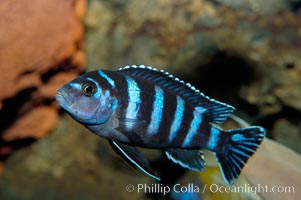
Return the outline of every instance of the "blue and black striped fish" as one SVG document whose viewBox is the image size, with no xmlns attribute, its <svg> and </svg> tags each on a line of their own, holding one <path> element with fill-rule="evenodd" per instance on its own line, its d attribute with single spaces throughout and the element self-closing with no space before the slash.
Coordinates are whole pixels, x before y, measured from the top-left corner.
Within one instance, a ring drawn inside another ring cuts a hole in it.
<svg viewBox="0 0 301 200">
<path fill-rule="evenodd" d="M 116 71 L 106 70 L 98 70 L 86 73 L 60 88 L 57 92 L 56 97 L 57 103 L 76 120 L 98 135 L 107 139 L 116 152 L 134 167 L 138 168 L 148 175 L 158 180 L 160 180 L 152 171 L 146 158 L 135 146 L 158 149 L 162 149 L 169 159 L 185 168 L 196 171 L 204 171 L 205 163 L 201 150 L 203 148 L 213 151 L 217 158 L 219 166 L 225 180 L 229 184 L 233 184 L 247 161 L 254 153 L 265 136 L 264 128 L 257 126 L 242 129 L 222 130 L 216 126 L 224 121 L 236 108 L 212 99 L 206 96 L 194 87 L 163 71 L 141 65 L 142 66 L 127 66 Z"/>
</svg>

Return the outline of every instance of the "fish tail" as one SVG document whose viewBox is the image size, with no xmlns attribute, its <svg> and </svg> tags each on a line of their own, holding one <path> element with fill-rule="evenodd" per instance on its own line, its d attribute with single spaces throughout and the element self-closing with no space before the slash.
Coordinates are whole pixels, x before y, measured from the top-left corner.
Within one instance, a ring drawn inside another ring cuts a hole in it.
<svg viewBox="0 0 301 200">
<path fill-rule="evenodd" d="M 221 151 L 217 152 L 216 151 L 216 155 L 220 169 L 224 178 L 228 185 L 232 185 L 241 172 L 242 169 L 247 161 L 256 151 L 265 136 L 266 132 L 264 128 L 257 126 L 252 127 L 240 129 L 236 129 L 225 131 L 225 134 L 229 134 L 229 139 L 227 143 L 223 146 Z"/>
</svg>

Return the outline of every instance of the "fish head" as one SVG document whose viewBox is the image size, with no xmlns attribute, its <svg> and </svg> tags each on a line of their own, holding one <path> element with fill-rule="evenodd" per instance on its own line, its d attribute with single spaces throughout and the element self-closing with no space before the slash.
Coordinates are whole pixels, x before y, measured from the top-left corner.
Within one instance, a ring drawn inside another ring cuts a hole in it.
<svg viewBox="0 0 301 200">
<path fill-rule="evenodd" d="M 86 75 L 87 76 L 80 76 L 58 89 L 56 95 L 56 100 L 60 107 L 61 107 L 71 115 L 74 119 L 83 124 L 90 125 L 97 125 L 102 124 L 108 121 L 116 109 L 118 101 L 112 94 L 113 93 L 111 89 L 107 87 L 102 86 L 101 81 L 100 83 Z"/>
</svg>

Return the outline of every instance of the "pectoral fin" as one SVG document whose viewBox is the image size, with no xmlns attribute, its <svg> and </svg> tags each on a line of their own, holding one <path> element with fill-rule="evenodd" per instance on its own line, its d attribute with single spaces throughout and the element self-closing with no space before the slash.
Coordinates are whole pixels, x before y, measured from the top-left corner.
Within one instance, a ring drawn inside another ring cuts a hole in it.
<svg viewBox="0 0 301 200">
<path fill-rule="evenodd" d="M 197 171 L 204 171 L 205 169 L 206 164 L 205 163 L 203 154 L 201 150 L 196 150 L 176 149 L 168 149 L 168 150 L 164 152 L 166 153 L 167 157 L 175 163 L 181 165 L 181 166 L 190 170 Z"/>
<path fill-rule="evenodd" d="M 127 162 L 133 167 L 136 169 L 138 168 L 139 169 L 144 173 L 149 176 L 157 180 L 158 181 L 160 181 L 160 178 L 155 175 L 152 170 L 147 159 L 145 157 L 143 153 L 137 149 L 137 148 L 120 143 L 113 140 L 108 140 L 110 144 L 117 154 L 118 154 Z"/>
</svg>

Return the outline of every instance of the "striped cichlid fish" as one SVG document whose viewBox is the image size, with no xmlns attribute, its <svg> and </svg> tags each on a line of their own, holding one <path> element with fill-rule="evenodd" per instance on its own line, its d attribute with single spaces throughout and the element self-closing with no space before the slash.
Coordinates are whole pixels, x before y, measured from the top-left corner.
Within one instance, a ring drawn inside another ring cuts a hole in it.
<svg viewBox="0 0 301 200">
<path fill-rule="evenodd" d="M 56 100 L 60 106 L 70 114 L 73 118 L 96 134 L 107 139 L 112 147 L 119 155 L 133 166 L 153 178 L 160 180 L 152 171 L 146 158 L 135 146 L 163 150 L 169 159 L 187 169 L 197 171 L 203 171 L 205 167 L 204 157 L 201 150 L 203 148 L 211 150 L 215 153 L 221 171 L 225 181 L 229 185 L 233 184 L 247 161 L 254 153 L 265 136 L 265 129 L 258 126 L 240 129 L 222 130 L 215 125 L 221 124 L 236 108 L 208 97 L 192 86 L 166 72 L 151 67 L 139 66 L 133 66 L 127 66 L 116 71 L 108 70 L 98 70 L 86 73 L 63 86 L 57 91 Z"/>
</svg>

